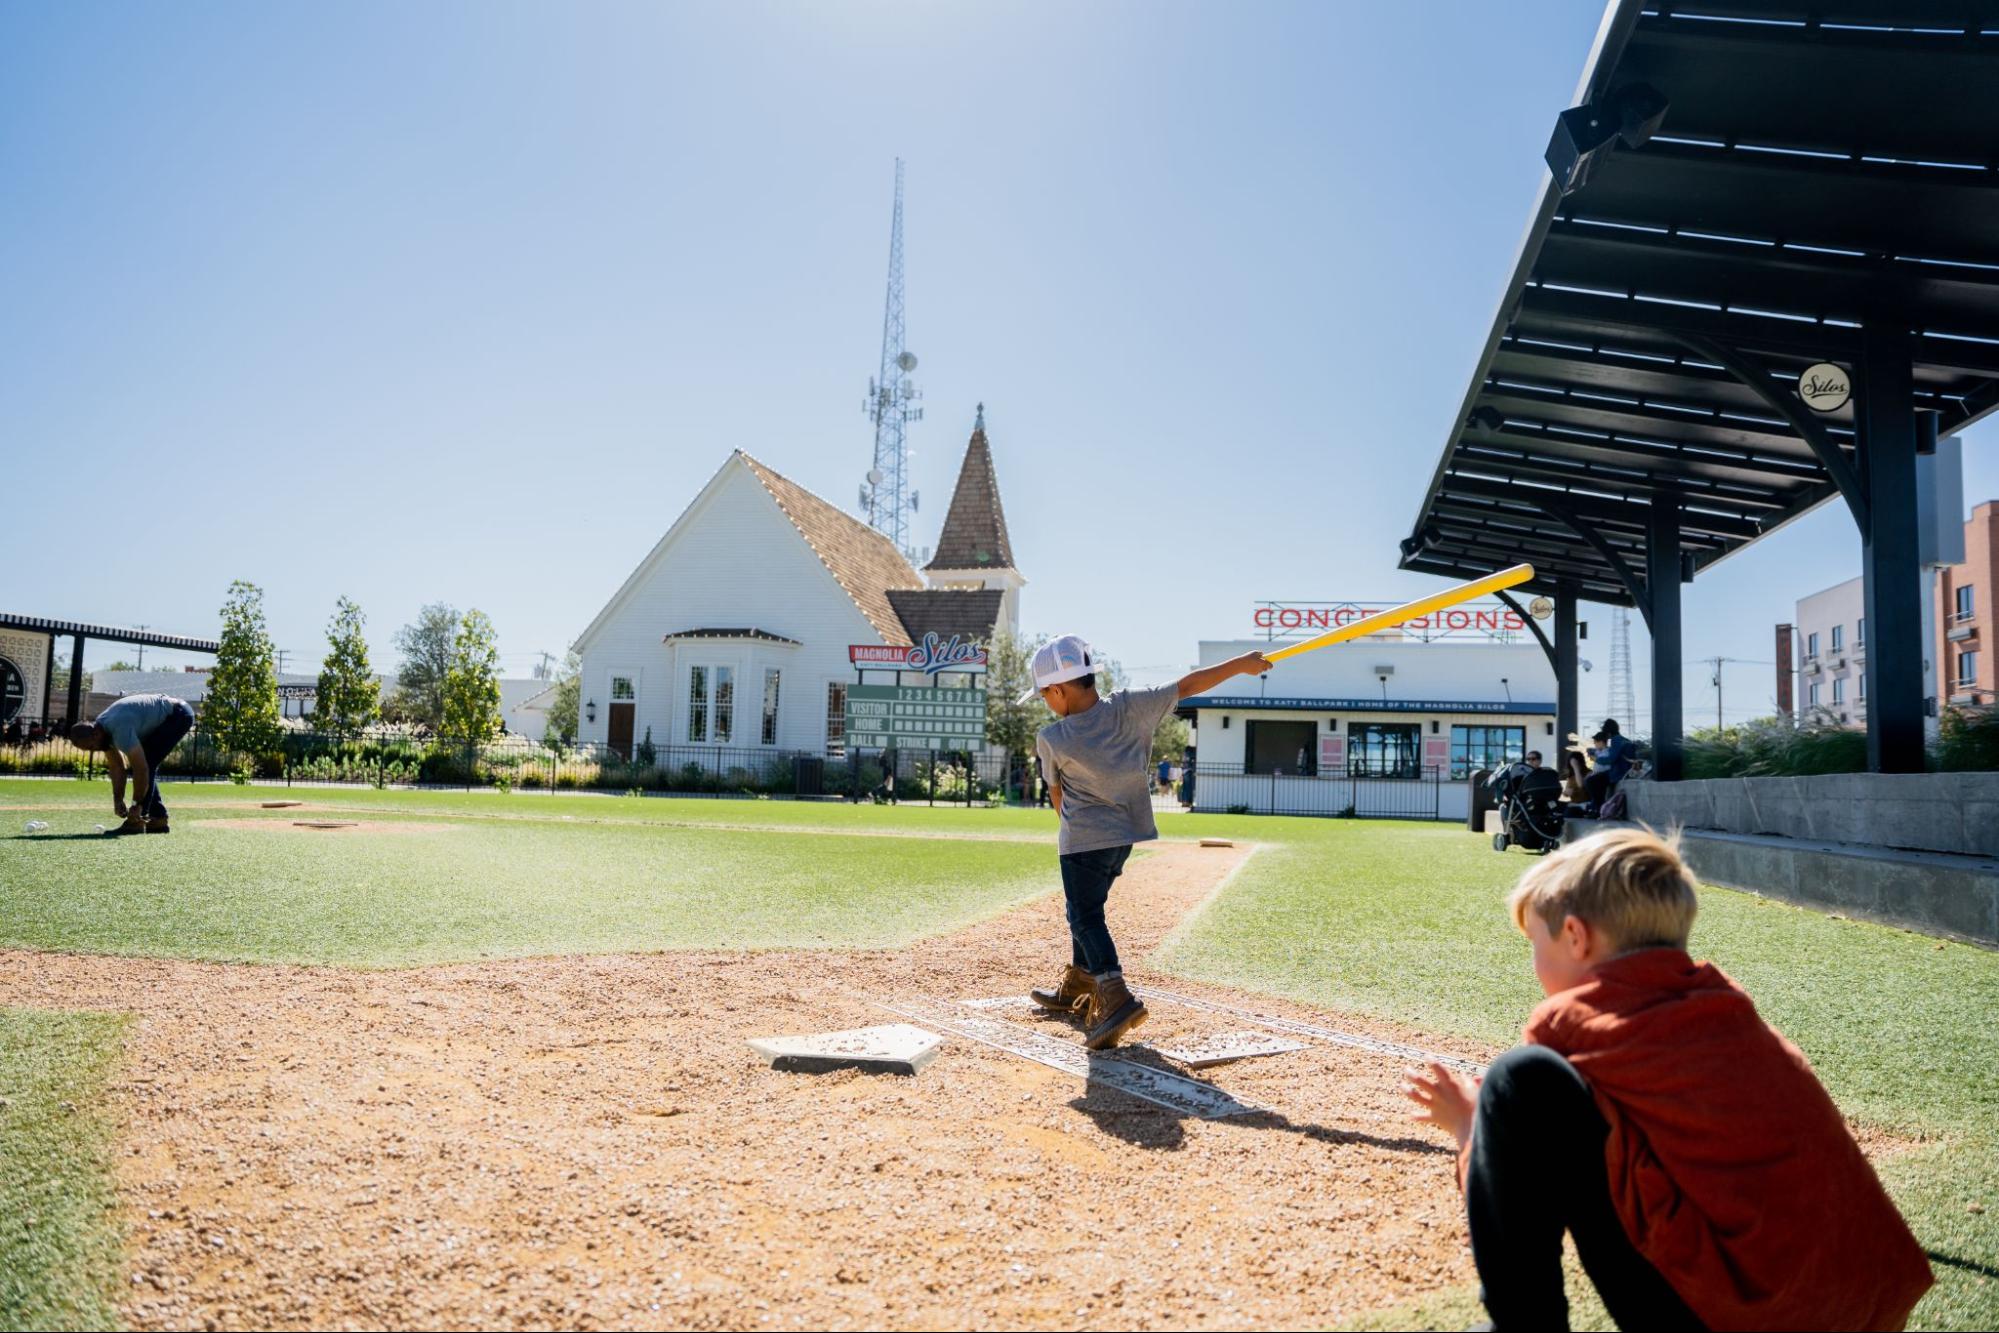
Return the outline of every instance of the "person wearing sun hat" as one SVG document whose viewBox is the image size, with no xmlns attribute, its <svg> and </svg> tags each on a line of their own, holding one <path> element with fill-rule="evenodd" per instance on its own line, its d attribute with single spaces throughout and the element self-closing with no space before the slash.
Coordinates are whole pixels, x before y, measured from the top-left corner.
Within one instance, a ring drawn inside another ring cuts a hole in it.
<svg viewBox="0 0 1999 1333">
<path fill-rule="evenodd" d="M 1234 676 L 1267 673 L 1272 663 L 1254 652 L 1192 672 L 1171 684 L 1099 695 L 1096 682 L 1099 659 L 1079 636 L 1063 635 L 1040 646 L 1032 661 L 1034 686 L 1020 697 L 1025 704 L 1038 694 L 1056 716 L 1037 737 L 1037 756 L 1059 818 L 1058 851 L 1071 941 L 1071 961 L 1055 988 L 1031 991 L 1034 1002 L 1049 1010 L 1083 1016 L 1089 1049 L 1107 1049 L 1146 1018 L 1146 1009 L 1127 987 L 1104 913 L 1108 896 L 1135 843 L 1158 838 L 1148 781 L 1148 765 L 1154 731 L 1180 700 L 1204 692 Z"/>
</svg>

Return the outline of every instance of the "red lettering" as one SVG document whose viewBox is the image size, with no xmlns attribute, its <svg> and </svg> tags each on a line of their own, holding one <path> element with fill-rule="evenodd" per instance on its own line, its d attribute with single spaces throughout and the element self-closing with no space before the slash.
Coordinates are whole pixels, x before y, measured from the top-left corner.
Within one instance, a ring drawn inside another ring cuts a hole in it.
<svg viewBox="0 0 1999 1333">
<path fill-rule="evenodd" d="M 1294 608 L 1287 608 L 1280 609 L 1278 616 L 1278 623 L 1281 628 L 1290 629 L 1298 628 L 1302 618 L 1300 613 Z"/>
<path fill-rule="evenodd" d="M 1507 611 L 1503 619 L 1504 628 L 1510 631 L 1518 631 L 1525 628 L 1525 623 L 1517 613 Z"/>
<path fill-rule="evenodd" d="M 1271 626 L 1273 613 L 1272 608 L 1266 606 L 1257 608 L 1254 617 L 1254 625 L 1259 628 L 1267 628 Z"/>
<path fill-rule="evenodd" d="M 1349 623 L 1357 614 L 1352 608 L 1342 607 L 1334 611 L 1331 616 L 1331 620 L 1334 627 L 1340 627 Z"/>
<path fill-rule="evenodd" d="M 1452 610 L 1445 615 L 1445 627 L 1452 630 L 1462 630 L 1470 627 L 1470 614 L 1462 610 Z"/>
<path fill-rule="evenodd" d="M 1481 610 L 1476 613 L 1475 618 L 1476 627 L 1485 630 L 1495 630 L 1500 627 L 1498 613 L 1488 610 Z"/>
<path fill-rule="evenodd" d="M 1322 609 L 1318 609 L 1307 612 L 1307 623 L 1315 627 L 1324 628 L 1328 625 L 1328 612 Z"/>
</svg>

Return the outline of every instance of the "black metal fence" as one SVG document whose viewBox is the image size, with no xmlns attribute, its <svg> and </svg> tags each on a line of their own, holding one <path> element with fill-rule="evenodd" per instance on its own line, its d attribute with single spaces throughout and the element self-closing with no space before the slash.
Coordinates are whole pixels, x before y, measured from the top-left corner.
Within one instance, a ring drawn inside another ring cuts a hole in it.
<svg viewBox="0 0 1999 1333">
<path fill-rule="evenodd" d="M 1191 790 L 1183 783 L 1181 797 L 1199 811 L 1360 818 L 1434 820 L 1443 818 L 1443 789 L 1450 782 L 1446 770 L 1437 766 L 1423 769 L 1420 776 L 1391 777 L 1360 771 L 1291 774 L 1247 772 L 1242 765 L 1197 762 Z"/>
<path fill-rule="evenodd" d="M 863 751 L 838 755 L 760 747 L 636 745 L 628 754 L 602 743 L 555 744 L 508 736 L 482 742 L 398 735 L 345 738 L 320 733 L 287 731 L 275 749 L 252 756 L 227 750 L 199 729 L 185 738 L 159 766 L 165 779 L 413 787 L 662 792 L 685 796 L 823 798 L 911 802 L 977 804 L 1032 799 L 1031 781 L 1003 753 L 930 750 Z M 0 774 L 99 776 L 105 771 L 101 755 L 76 749 L 65 739 L 47 738 L 0 743 Z"/>
</svg>

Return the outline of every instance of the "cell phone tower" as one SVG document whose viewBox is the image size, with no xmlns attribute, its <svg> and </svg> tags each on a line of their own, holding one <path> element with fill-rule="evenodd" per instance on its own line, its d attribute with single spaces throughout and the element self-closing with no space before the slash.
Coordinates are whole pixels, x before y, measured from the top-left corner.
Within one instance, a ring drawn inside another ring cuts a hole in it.
<svg viewBox="0 0 1999 1333">
<path fill-rule="evenodd" d="M 1606 715 L 1618 721 L 1622 730 L 1635 730 L 1637 721 L 1632 673 L 1630 638 L 1630 610 L 1622 606 L 1613 608 L 1612 637 Z"/>
<path fill-rule="evenodd" d="M 909 488 L 907 426 L 922 419 L 921 396 L 911 377 L 918 359 L 905 348 L 903 253 L 903 160 L 895 160 L 895 189 L 880 370 L 870 384 L 863 410 L 875 427 L 873 463 L 860 490 L 860 506 L 869 524 L 889 537 L 899 551 L 910 554 L 909 520 L 918 503 L 918 494 Z"/>
</svg>

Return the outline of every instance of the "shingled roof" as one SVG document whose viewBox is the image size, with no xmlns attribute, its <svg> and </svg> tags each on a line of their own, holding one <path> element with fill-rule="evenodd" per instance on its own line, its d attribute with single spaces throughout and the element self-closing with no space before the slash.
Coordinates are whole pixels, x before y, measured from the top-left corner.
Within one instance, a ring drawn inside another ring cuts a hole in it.
<svg viewBox="0 0 1999 1333">
<path fill-rule="evenodd" d="M 981 404 L 934 557 L 925 568 L 933 570 L 960 570 L 1014 568 L 1014 563 L 992 456 L 985 432 Z"/>
<path fill-rule="evenodd" d="M 909 590 L 895 589 L 886 594 L 912 642 L 920 642 L 926 633 L 934 632 L 942 638 L 958 635 L 967 640 L 983 643 L 990 640 L 1002 607 L 1005 591 L 998 589 L 961 590 L 939 589 Z"/>
<path fill-rule="evenodd" d="M 874 628 L 888 645 L 905 645 L 911 641 L 889 595 L 892 590 L 918 590 L 924 587 L 923 579 L 886 536 L 773 470 L 745 452 L 737 452 Z"/>
</svg>

